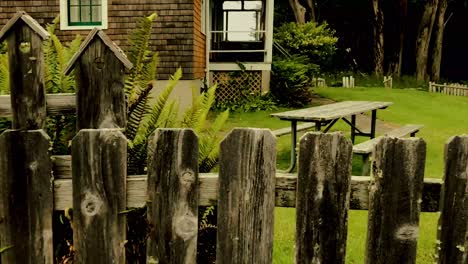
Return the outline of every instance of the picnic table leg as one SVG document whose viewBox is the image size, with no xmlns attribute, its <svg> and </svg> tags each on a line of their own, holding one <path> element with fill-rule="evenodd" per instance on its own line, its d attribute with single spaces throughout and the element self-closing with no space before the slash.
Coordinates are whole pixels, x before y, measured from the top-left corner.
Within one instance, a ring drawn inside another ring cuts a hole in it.
<svg viewBox="0 0 468 264">
<path fill-rule="evenodd" d="M 375 109 L 376 110 L 372 110 L 371 127 L 370 136 L 371 140 L 373 138 L 375 138 L 376 128 L 376 126 L 377 110 Z"/>
<path fill-rule="evenodd" d="M 291 120 L 291 151 L 290 166 L 286 171 L 289 173 L 293 171 L 295 167 L 296 163 L 296 153 L 297 135 L 297 121 L 293 120 Z"/>
<path fill-rule="evenodd" d="M 315 130 L 319 132 L 320 130 L 321 132 L 321 122 L 315 122 Z"/>
<path fill-rule="evenodd" d="M 356 115 L 352 115 L 351 118 L 351 125 L 352 123 L 351 130 L 351 138 L 353 145 L 355 141 L 356 128 L 355 130 L 356 124 Z"/>
</svg>

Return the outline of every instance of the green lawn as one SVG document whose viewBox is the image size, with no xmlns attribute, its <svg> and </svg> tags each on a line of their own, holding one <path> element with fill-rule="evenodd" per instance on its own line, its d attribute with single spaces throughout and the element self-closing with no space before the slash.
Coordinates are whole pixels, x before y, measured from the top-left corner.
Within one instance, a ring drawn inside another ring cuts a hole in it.
<svg viewBox="0 0 468 264">
<path fill-rule="evenodd" d="M 322 96 L 331 98 L 337 101 L 350 100 L 367 100 L 390 101 L 395 103 L 387 109 L 379 112 L 378 118 L 385 121 L 401 125 L 408 124 L 421 124 L 425 126 L 418 135 L 426 140 L 427 146 L 426 177 L 441 178 L 443 171 L 443 154 L 444 144 L 451 136 L 468 133 L 468 98 L 449 96 L 408 89 L 403 90 L 397 89 L 388 90 L 383 88 L 355 88 L 351 89 L 335 88 L 322 88 L 315 91 Z M 274 263 L 293 263 L 294 253 L 295 208 L 276 208 L 275 219 Z M 350 211 L 349 218 L 347 257 L 347 263 L 363 263 L 366 234 L 367 211 Z M 432 263 L 436 236 L 436 228 L 438 213 L 422 213 L 420 224 L 420 237 L 418 241 L 418 264 Z M 288 122 L 269 117 L 270 112 L 279 112 L 286 109 L 279 109 L 274 111 L 262 111 L 254 113 L 232 113 L 226 129 L 227 132 L 234 127 L 260 127 L 273 129 L 289 126 Z M 287 168 L 289 160 L 290 136 L 283 136 L 277 141 L 278 155 L 278 168 Z M 334 130 L 350 131 L 348 126 L 341 121 L 335 125 Z"/>
</svg>

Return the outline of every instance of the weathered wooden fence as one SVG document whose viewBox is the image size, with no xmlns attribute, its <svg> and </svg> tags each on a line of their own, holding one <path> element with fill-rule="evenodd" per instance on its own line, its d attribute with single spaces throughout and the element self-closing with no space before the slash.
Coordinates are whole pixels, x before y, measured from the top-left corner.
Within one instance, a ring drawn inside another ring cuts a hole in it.
<svg viewBox="0 0 468 264">
<path fill-rule="evenodd" d="M 441 93 L 444 94 L 458 96 L 468 96 L 468 87 L 467 85 L 457 84 L 446 84 L 448 83 L 441 84 L 437 84 L 433 82 L 429 82 L 429 92 Z"/>
<path fill-rule="evenodd" d="M 0 263 L 53 263 L 52 224 L 52 211 L 73 208 L 74 263 L 125 263 L 126 219 L 124 212 L 128 207 L 148 206 L 148 220 L 152 226 L 147 245 L 147 263 L 195 263 L 198 226 L 198 206 L 218 204 L 217 263 L 272 263 L 274 206 L 296 207 L 295 263 L 345 263 L 348 214 L 350 208 L 369 209 L 367 245 L 364 258 L 366 263 L 415 263 L 420 210 L 435 211 L 442 192 L 440 207 L 441 216 L 438 230 L 437 263 L 466 263 L 468 251 L 467 202 L 468 136 L 453 137 L 446 146 L 444 183 L 423 179 L 426 145 L 422 139 L 383 138 L 376 146 L 371 177 L 351 177 L 352 143 L 340 134 L 307 133 L 300 141 L 298 174 L 276 174 L 276 139 L 269 130 L 248 128 L 232 130 L 221 143 L 219 174 L 199 174 L 197 165 L 198 151 L 198 137 L 191 129 L 159 129 L 153 134 L 148 147 L 148 175 L 126 176 L 126 140 L 121 131 L 125 124 L 125 110 L 123 92 L 123 71 L 132 66 L 102 31 L 93 30 L 71 62 L 67 71 L 74 67 L 78 90 L 76 100 L 79 132 L 72 142 L 72 156 L 48 157 L 49 139 L 43 129 L 48 98 L 44 95 L 40 49 L 23 49 L 24 45 L 40 46 L 37 38 L 28 39 L 30 35 L 48 37 L 29 16 L 20 12 L 9 25 L 9 29 L 0 31 L 0 40 L 9 36 L 10 65 L 19 65 L 11 71 L 11 112 L 13 116 L 13 129 L 0 134 Z"/>
<path fill-rule="evenodd" d="M 392 76 L 384 76 L 384 78 L 383 83 L 385 88 L 392 88 L 393 86 L 393 80 Z"/>
<path fill-rule="evenodd" d="M 344 76 L 343 78 L 342 76 L 343 87 L 346 88 L 354 88 L 355 86 L 355 80 L 353 76 Z"/>
</svg>

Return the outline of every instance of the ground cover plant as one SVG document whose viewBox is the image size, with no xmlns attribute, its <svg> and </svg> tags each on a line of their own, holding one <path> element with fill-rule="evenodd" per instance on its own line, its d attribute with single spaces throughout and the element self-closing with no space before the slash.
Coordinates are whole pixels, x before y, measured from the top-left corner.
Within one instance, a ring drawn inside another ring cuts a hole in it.
<svg viewBox="0 0 468 264">
<path fill-rule="evenodd" d="M 367 100 L 390 101 L 395 103 L 384 111 L 379 111 L 379 119 L 399 125 L 414 123 L 426 126 L 417 134 L 427 142 L 426 177 L 441 178 L 443 171 L 443 150 L 445 142 L 453 135 L 467 134 L 468 124 L 464 120 L 468 114 L 468 100 L 463 97 L 456 97 L 430 93 L 415 89 L 358 88 L 353 89 L 333 88 L 322 88 L 314 90 L 320 95 L 337 101 L 350 100 Z M 292 263 L 294 256 L 295 208 L 275 208 L 275 217 L 274 263 Z M 349 216 L 347 248 L 347 263 L 363 263 L 364 253 L 367 225 L 367 211 L 351 210 Z M 435 250 L 436 238 L 436 229 L 439 213 L 421 213 L 417 263 L 432 263 Z M 273 129 L 287 127 L 289 123 L 268 116 L 270 113 L 283 111 L 288 108 L 283 108 L 273 111 L 264 111 L 253 113 L 233 113 L 227 123 L 226 132 L 235 127 L 265 127 Z M 290 146 L 290 136 L 283 136 L 277 140 L 278 158 L 277 168 L 284 169 L 288 167 Z M 349 127 L 340 120 L 332 130 L 348 131 L 344 134 L 349 134 Z M 358 142 L 364 140 L 358 137 Z"/>
</svg>

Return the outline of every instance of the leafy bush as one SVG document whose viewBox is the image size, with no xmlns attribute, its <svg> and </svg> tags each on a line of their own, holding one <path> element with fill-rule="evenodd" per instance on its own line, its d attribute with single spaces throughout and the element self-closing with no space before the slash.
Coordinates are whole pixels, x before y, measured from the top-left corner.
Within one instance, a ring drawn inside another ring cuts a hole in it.
<svg viewBox="0 0 468 264">
<path fill-rule="evenodd" d="M 335 31 L 329 28 L 327 23 L 320 24 L 320 25 L 314 22 L 310 22 L 303 24 L 299 24 L 292 22 L 281 25 L 275 32 L 274 37 L 275 43 L 282 47 L 287 53 L 291 54 L 302 55 L 308 58 L 312 62 L 322 68 L 329 66 L 336 51 L 336 46 L 338 39 L 335 35 Z"/>
<path fill-rule="evenodd" d="M 271 93 L 277 98 L 279 104 L 294 107 L 301 107 L 310 103 L 312 98 L 310 89 L 311 77 L 312 77 L 311 72 L 314 72 L 316 69 L 313 64 L 309 64 L 306 58 L 299 56 L 294 56 L 290 58 L 278 58 L 273 61 L 272 68 L 271 86 L 270 84 Z"/>
</svg>

